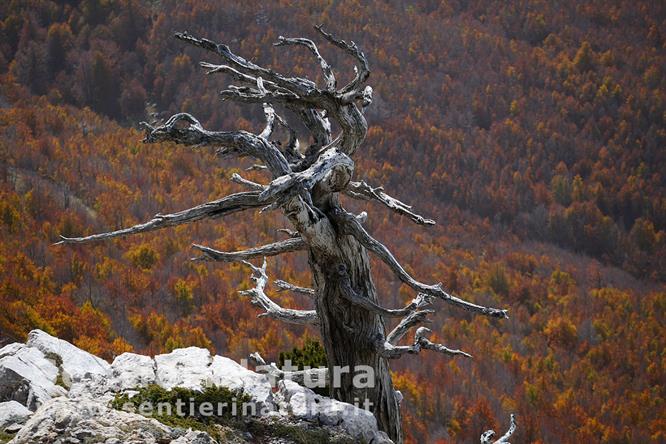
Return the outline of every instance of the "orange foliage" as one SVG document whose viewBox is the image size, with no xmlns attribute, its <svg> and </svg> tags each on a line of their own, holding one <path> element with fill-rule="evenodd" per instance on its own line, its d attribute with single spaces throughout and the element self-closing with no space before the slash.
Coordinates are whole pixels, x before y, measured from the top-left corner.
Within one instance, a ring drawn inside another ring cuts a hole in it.
<svg viewBox="0 0 666 444">
<path fill-rule="evenodd" d="M 30 329 L 41 328 L 108 359 L 130 349 L 153 354 L 195 344 L 240 359 L 257 350 L 270 358 L 315 331 L 256 319 L 256 310 L 235 292 L 250 285 L 247 271 L 237 265 L 189 263 L 189 244 L 194 241 L 228 251 L 272 241 L 286 220 L 247 212 L 218 223 L 199 223 L 107 243 L 64 248 L 51 246 L 58 234 L 78 235 L 118 228 L 226 195 L 236 188 L 225 179 L 234 172 L 209 152 L 195 152 L 169 144 L 141 145 L 141 134 L 128 127 L 145 118 L 146 101 L 159 119 L 177 111 L 192 111 L 208 128 L 261 130 L 260 111 L 219 102 L 220 77 L 203 76 L 195 65 L 205 54 L 177 44 L 169 37 L 178 28 L 231 44 L 240 54 L 281 71 L 319 78 L 318 68 L 306 51 L 269 50 L 279 34 L 312 36 L 311 23 L 321 23 L 362 47 L 370 59 L 375 100 L 366 113 L 370 126 L 363 152 L 356 156 L 356 173 L 439 220 L 437 227 L 423 231 L 377 206 L 344 201 L 352 211 L 369 210 L 368 229 L 425 282 L 439 282 L 471 301 L 510 308 L 511 319 L 501 323 L 442 308 L 431 324 L 437 340 L 472 353 L 474 360 L 452 360 L 428 352 L 393 364 L 396 384 L 404 394 L 403 409 L 407 442 L 476 442 L 484 429 L 504 430 L 509 412 L 518 413 L 517 442 L 660 442 L 665 438 L 666 310 L 666 154 L 663 7 L 650 2 L 465 2 L 315 2 L 304 8 L 281 2 L 228 2 L 223 9 L 215 1 L 113 2 L 87 0 L 74 4 L 44 0 L 0 2 L 0 328 L 2 342 L 23 340 Z M 401 306 L 414 296 L 379 265 L 374 279 L 385 306 Z M 309 286 L 305 256 L 293 255 L 269 262 L 271 275 Z M 345 56 L 322 43 L 322 52 L 343 76 L 352 69 Z M 279 293 L 274 297 L 286 306 L 308 306 L 308 299 Z M 249 180 L 267 181 L 260 171 L 248 175 Z"/>
</svg>

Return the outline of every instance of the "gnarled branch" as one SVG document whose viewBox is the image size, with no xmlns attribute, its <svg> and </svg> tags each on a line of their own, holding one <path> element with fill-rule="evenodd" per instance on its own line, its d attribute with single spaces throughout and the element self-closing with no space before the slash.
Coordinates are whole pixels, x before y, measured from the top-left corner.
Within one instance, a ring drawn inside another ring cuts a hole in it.
<svg viewBox="0 0 666 444">
<path fill-rule="evenodd" d="M 261 77 L 275 83 L 280 87 L 293 92 L 298 95 L 306 95 L 316 89 L 315 83 L 307 79 L 296 77 L 285 77 L 271 70 L 257 65 L 232 52 L 227 45 L 219 44 L 204 38 L 198 38 L 190 35 L 186 32 L 176 32 L 175 37 L 180 40 L 214 53 L 226 60 L 229 65 L 242 73 L 255 77 Z"/>
<path fill-rule="evenodd" d="M 288 239 L 257 247 L 235 252 L 224 252 L 200 245 L 193 244 L 193 248 L 201 251 L 203 255 L 192 260 L 211 261 L 236 262 L 258 257 L 273 256 L 281 254 L 305 249 L 306 245 L 304 241 L 300 238 L 290 238 Z"/>
<path fill-rule="evenodd" d="M 291 103 L 299 103 L 302 107 L 304 104 L 300 98 L 290 92 L 286 92 L 281 90 L 269 91 L 263 91 L 250 87 L 241 87 L 233 85 L 229 85 L 225 90 L 220 91 L 221 100 L 229 100 L 244 103 L 258 103 L 273 102 L 282 104 Z"/>
<path fill-rule="evenodd" d="M 506 433 L 496 441 L 492 442 L 491 441 L 495 434 L 494 430 L 489 430 L 483 433 L 480 440 L 481 444 L 510 444 L 508 440 L 513 434 L 517 427 L 517 425 L 514 414 L 510 414 L 510 426 Z"/>
<path fill-rule="evenodd" d="M 354 79 L 347 85 L 340 90 L 340 93 L 345 93 L 357 91 L 364 82 L 368 79 L 370 72 L 368 61 L 364 54 L 353 41 L 349 43 L 337 38 L 323 30 L 321 25 L 316 25 L 314 28 L 328 41 L 332 44 L 344 50 L 357 60 L 356 75 Z"/>
<path fill-rule="evenodd" d="M 388 359 L 394 359 L 402 357 L 405 354 L 414 354 L 418 353 L 422 350 L 430 350 L 454 356 L 464 356 L 469 358 L 473 357 L 465 352 L 455 349 L 451 349 L 441 344 L 431 342 L 427 337 L 431 331 L 425 327 L 419 327 L 415 333 L 414 342 L 412 345 L 404 346 L 397 346 L 390 343 L 389 341 L 379 338 L 377 342 L 378 352 L 384 357 Z"/>
<path fill-rule="evenodd" d="M 287 282 L 283 280 L 275 280 L 274 283 L 278 289 L 278 291 L 290 291 L 294 293 L 299 294 L 305 295 L 311 297 L 315 297 L 316 294 L 314 289 L 305 287 L 301 287 Z"/>
<path fill-rule="evenodd" d="M 248 86 L 238 87 L 232 86 L 221 92 L 222 98 L 248 103 L 262 103 L 266 102 L 281 103 L 298 112 L 315 138 L 315 148 L 324 146 L 330 139 L 330 126 L 320 110 L 325 110 L 327 114 L 336 120 L 342 129 L 342 136 L 340 140 L 340 150 L 349 155 L 353 154 L 364 139 L 367 129 L 367 124 L 362 114 L 354 104 L 355 100 L 362 99 L 364 108 L 372 101 L 372 88 L 361 89 L 362 84 L 367 80 L 370 73 L 366 57 L 353 42 L 349 44 L 336 38 L 322 30 L 320 26 L 316 29 L 330 42 L 346 51 L 356 58 L 360 66 L 353 81 L 339 91 L 333 92 L 319 90 L 312 81 L 298 77 L 286 77 L 272 70 L 257 65 L 235 54 L 225 45 L 219 44 L 206 39 L 192 36 L 185 32 L 176 34 L 176 38 L 215 53 L 222 57 L 228 64 L 215 67 L 210 64 L 203 65 L 211 72 L 224 71 L 246 84 L 251 84 L 253 79 L 264 78 L 264 90 Z M 306 168 L 314 159 L 313 152 L 306 153 Z"/>
<path fill-rule="evenodd" d="M 328 215 L 336 221 L 338 226 L 345 234 L 352 235 L 366 248 L 379 256 L 382 261 L 387 264 L 398 278 L 416 291 L 424 293 L 441 299 L 448 303 L 465 309 L 474 312 L 492 317 L 504 318 L 508 318 L 507 310 L 481 306 L 461 299 L 451 295 L 443 290 L 440 283 L 433 285 L 427 285 L 417 281 L 410 275 L 404 269 L 388 249 L 387 247 L 372 237 L 367 232 L 355 217 L 351 214 L 338 207 Z"/>
<path fill-rule="evenodd" d="M 319 324 L 319 319 L 315 310 L 303 310 L 287 309 L 280 306 L 269 298 L 264 291 L 268 281 L 266 270 L 266 259 L 264 258 L 262 267 L 257 267 L 248 261 L 242 260 L 241 262 L 250 267 L 253 271 L 252 280 L 257 284 L 253 289 L 239 291 L 240 294 L 251 296 L 251 303 L 264 309 L 266 311 L 258 315 L 258 317 L 268 317 L 285 322 L 295 324 Z"/>
<path fill-rule="evenodd" d="M 350 181 L 344 193 L 349 196 L 354 198 L 368 201 L 373 200 L 377 201 L 394 211 L 400 214 L 408 217 L 417 224 L 426 225 L 434 225 L 436 221 L 424 217 L 413 212 L 412 207 L 388 195 L 383 191 L 383 187 L 372 187 L 363 181 L 359 182 Z"/>
<path fill-rule="evenodd" d="M 151 231 L 159 229 L 188 223 L 207 218 L 219 218 L 242 210 L 260 207 L 265 204 L 260 201 L 258 192 L 241 192 L 185 210 L 171 214 L 157 214 L 150 221 L 130 227 L 110 232 L 81 237 L 68 237 L 60 236 L 61 240 L 55 244 L 83 243 L 120 237 Z"/>
<path fill-rule="evenodd" d="M 208 146 L 223 147 L 218 152 L 223 155 L 234 154 L 240 156 L 250 156 L 259 159 L 268 167 L 275 177 L 290 173 L 291 169 L 287 161 L 280 151 L 270 142 L 264 138 L 245 131 L 209 131 L 203 128 L 197 119 L 186 113 L 178 113 L 173 116 L 164 124 L 158 127 L 154 127 L 142 121 L 142 126 L 147 131 L 143 142 L 150 143 L 162 141 L 169 141 L 190 146 Z M 185 127 L 177 126 L 182 122 L 188 123 Z"/>
<path fill-rule="evenodd" d="M 235 69 L 227 65 L 217 65 L 206 62 L 200 62 L 201 67 L 207 70 L 206 73 L 208 75 L 216 73 L 223 73 L 228 74 L 234 79 L 239 82 L 246 83 L 253 86 L 257 84 L 257 78 L 253 76 L 242 73 Z M 269 81 L 264 81 L 265 84 L 272 89 L 280 88 L 277 85 Z"/>
<path fill-rule="evenodd" d="M 395 346 L 402 339 L 409 329 L 421 323 L 430 323 L 426 316 L 435 312 L 435 310 L 429 309 L 423 310 L 414 310 L 401 320 L 399 324 L 386 336 L 386 341 Z"/>
<path fill-rule="evenodd" d="M 305 38 L 286 38 L 282 36 L 278 36 L 278 42 L 274 43 L 274 46 L 299 45 L 305 46 L 307 48 L 314 54 L 321 67 L 326 83 L 326 89 L 330 92 L 334 92 L 336 88 L 336 80 L 331 67 L 321 55 L 316 45 L 312 40 Z"/>
</svg>

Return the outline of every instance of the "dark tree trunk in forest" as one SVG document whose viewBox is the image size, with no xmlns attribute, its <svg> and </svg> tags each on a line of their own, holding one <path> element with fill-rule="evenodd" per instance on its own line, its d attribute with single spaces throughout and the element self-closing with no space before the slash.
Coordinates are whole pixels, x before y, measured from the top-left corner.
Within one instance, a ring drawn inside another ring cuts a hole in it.
<svg viewBox="0 0 666 444">
<path fill-rule="evenodd" d="M 273 175 L 269 184 L 254 183 L 234 173 L 231 180 L 250 189 L 173 214 L 158 214 L 149 222 L 111 232 L 76 238 L 61 237 L 61 243 L 81 243 L 135 234 L 252 209 L 282 210 L 296 230 L 285 229 L 288 239 L 238 252 L 224 252 L 200 245 L 192 245 L 202 254 L 198 260 L 243 262 L 252 269 L 256 287 L 242 292 L 266 312 L 261 314 L 288 323 L 315 325 L 319 327 L 329 364 L 328 375 L 332 397 L 352 404 L 370 402 L 379 427 L 396 443 L 402 443 L 399 400 L 391 379 L 388 360 L 429 350 L 455 356 L 471 357 L 466 353 L 432 342 L 427 337 L 431 330 L 422 326 L 417 328 L 412 341 L 399 346 L 407 331 L 427 321 L 436 299 L 481 315 L 503 318 L 508 316 L 506 310 L 484 307 L 453 296 L 443 290 L 441 284 L 425 285 L 406 272 L 387 247 L 372 237 L 362 225 L 368 214 L 354 215 L 343 209 L 338 200 L 340 192 L 353 199 L 377 202 L 420 225 L 431 225 L 435 222 L 414 213 L 410 206 L 386 194 L 381 188 L 352 180 L 355 166 L 352 158 L 364 140 L 368 128 L 363 112 L 372 102 L 372 87 L 365 85 L 370 73 L 365 55 L 353 42 L 347 43 L 315 27 L 326 40 L 352 57 L 356 64 L 354 80 L 339 89 L 332 69 L 310 39 L 280 37 L 275 46 L 303 46 L 313 54 L 321 67 L 326 86 L 322 89 L 309 79 L 288 77 L 248 61 L 232 52 L 227 46 L 179 32 L 176 38 L 219 56 L 227 64 L 200 63 L 208 74 L 226 73 L 243 86 L 230 86 L 221 93 L 223 99 L 263 105 L 267 123 L 259 135 L 243 131 L 211 131 L 204 129 L 197 119 L 186 113 L 175 114 L 163 124 L 154 126 L 144 123 L 146 143 L 170 141 L 189 146 L 214 148 L 220 156 L 253 157 L 261 163 L 255 166 Z M 286 309 L 272 301 L 264 291 L 268 282 L 265 257 L 295 251 L 308 251 L 314 290 L 276 280 L 278 287 L 314 297 L 315 310 Z M 368 253 L 373 253 L 388 266 L 398 279 L 416 292 L 414 299 L 403 308 L 391 309 L 383 307 L 378 300 L 371 273 Z M 308 131 L 310 142 L 304 153 L 299 152 L 300 143 L 295 131 L 275 110 L 276 105 L 294 111 Z M 375 384 L 354 385 L 355 370 L 360 366 L 372 368 Z M 274 130 L 279 124 L 289 135 L 289 140 L 281 144 L 274 140 Z M 301 381 L 309 371 L 287 372 L 275 369 L 282 376 Z M 401 319 L 387 334 L 385 318 Z M 258 267 L 246 261 L 262 257 L 265 265 Z M 339 384 L 331 377 L 340 374 Z M 332 129 L 340 131 L 334 138 Z"/>
</svg>

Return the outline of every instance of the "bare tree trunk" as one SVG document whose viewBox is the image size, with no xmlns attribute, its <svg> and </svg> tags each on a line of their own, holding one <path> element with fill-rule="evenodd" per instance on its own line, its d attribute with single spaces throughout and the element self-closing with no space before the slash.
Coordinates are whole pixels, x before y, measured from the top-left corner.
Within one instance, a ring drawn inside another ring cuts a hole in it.
<svg viewBox="0 0 666 444">
<path fill-rule="evenodd" d="M 403 441 L 398 398 L 392 383 L 387 360 L 430 350 L 454 356 L 472 357 L 467 353 L 432 342 L 427 337 L 431 330 L 422 326 L 416 329 L 413 343 L 398 345 L 408 330 L 428 321 L 426 317 L 435 311 L 431 307 L 435 298 L 477 314 L 501 318 L 507 317 L 506 310 L 486 307 L 463 300 L 444 291 L 441 284 L 427 285 L 416 280 L 404 269 L 387 247 L 370 235 L 361 224 L 368 214 L 353 215 L 344 210 L 338 202 L 339 192 L 356 199 L 377 202 L 420 225 L 434 225 L 434 221 L 413 212 L 410 206 L 386 194 L 382 188 L 352 181 L 355 165 L 352 158 L 364 140 L 368 128 L 363 112 L 372 102 L 372 87 L 364 85 L 370 74 L 367 58 L 355 43 L 337 39 L 317 25 L 316 30 L 329 42 L 355 59 L 355 75 L 352 81 L 338 90 L 335 75 L 312 40 L 280 37 L 275 46 L 301 46 L 307 48 L 319 62 L 327 86 L 322 90 L 311 80 L 299 77 L 289 77 L 255 64 L 233 53 L 228 46 L 182 32 L 174 35 L 180 40 L 208 51 L 223 59 L 226 64 L 200 63 L 208 74 L 225 73 L 243 86 L 232 85 L 220 93 L 223 99 L 263 105 L 267 123 L 259 135 L 244 131 L 212 131 L 205 129 L 195 117 L 186 113 L 178 113 L 159 126 L 143 123 L 146 143 L 169 141 L 198 148 L 211 147 L 222 157 L 237 156 L 253 157 L 262 163 L 253 166 L 271 173 L 272 181 L 268 184 L 255 183 L 234 173 L 231 180 L 252 190 L 234 194 L 172 214 L 158 214 L 144 223 L 110 232 L 75 238 L 61 237 L 60 243 L 82 243 L 136 234 L 205 219 L 217 219 L 233 213 L 254 209 L 283 211 L 296 230 L 284 229 L 289 239 L 237 252 L 223 252 L 199 245 L 193 245 L 202 255 L 194 260 L 240 261 L 252 268 L 256 287 L 240 293 L 251 297 L 251 302 L 265 311 L 261 314 L 284 322 L 319 326 L 328 361 L 328 377 L 332 398 L 371 407 L 379 426 L 396 444 Z M 300 310 L 280 307 L 264 293 L 268 282 L 265 257 L 303 250 L 308 251 L 314 290 L 279 281 L 278 288 L 314 296 L 315 310 Z M 405 308 L 389 309 L 379 303 L 372 277 L 368 252 L 373 253 L 387 265 L 397 278 L 418 294 Z M 286 121 L 275 112 L 274 103 L 294 111 L 307 129 L 312 142 L 302 154 L 297 134 Z M 278 124 L 287 130 L 290 139 L 284 144 L 275 140 L 274 130 Z M 403 318 L 387 335 L 385 317 Z M 246 260 L 264 256 L 264 264 L 259 268 Z M 339 133 L 334 139 L 330 119 L 337 124 Z M 305 372 L 291 372 L 303 380 Z M 276 374 L 285 375 L 289 372 L 273 369 Z M 356 379 L 360 372 L 366 379 Z"/>
<path fill-rule="evenodd" d="M 336 260 L 330 261 L 310 253 L 309 262 L 313 273 L 316 293 L 316 307 L 320 320 L 320 333 L 327 354 L 329 374 L 333 375 L 334 369 L 350 369 L 350 373 L 342 373 L 338 384 L 330 384 L 332 398 L 354 404 L 361 404 L 367 399 L 376 418 L 380 429 L 386 432 L 395 443 L 402 443 L 400 412 L 390 374 L 387 359 L 379 354 L 375 344 L 378 337 L 384 337 L 385 327 L 382 317 L 375 313 L 359 309 L 346 299 L 346 278 L 339 273 L 340 262 Z M 369 260 L 366 250 L 353 236 L 339 235 L 336 239 L 342 261 L 349 274 L 352 286 L 356 291 L 372 301 L 377 302 L 376 290 L 372 279 Z M 353 382 L 354 372 L 360 366 L 367 366 L 373 369 L 374 381 L 371 387 L 357 388 Z"/>
</svg>

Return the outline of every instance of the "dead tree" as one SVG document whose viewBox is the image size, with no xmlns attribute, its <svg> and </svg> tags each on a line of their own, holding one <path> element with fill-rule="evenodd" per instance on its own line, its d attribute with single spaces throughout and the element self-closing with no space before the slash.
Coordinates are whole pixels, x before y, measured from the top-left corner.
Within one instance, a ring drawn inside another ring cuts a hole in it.
<svg viewBox="0 0 666 444">
<path fill-rule="evenodd" d="M 319 329 L 328 358 L 329 372 L 336 366 L 353 368 L 360 365 L 373 367 L 375 374 L 374 388 L 358 388 L 353 386 L 353 372 L 341 375 L 341 384 L 331 387 L 331 396 L 342 401 L 370 399 L 380 428 L 396 442 L 402 442 L 399 396 L 394 389 L 389 371 L 389 360 L 430 350 L 453 356 L 471 357 L 466 353 L 428 340 L 429 329 L 424 326 L 436 300 L 484 316 L 507 318 L 507 311 L 474 304 L 449 294 L 440 283 L 430 285 L 418 281 L 407 272 L 386 246 L 372 236 L 363 225 L 367 214 L 353 215 L 340 206 L 339 194 L 366 201 L 375 201 L 423 226 L 436 223 L 415 213 L 410 206 L 386 194 L 382 189 L 354 179 L 354 158 L 366 136 L 367 126 L 364 111 L 372 102 L 373 89 L 366 83 L 370 74 L 367 58 L 355 43 L 342 41 L 316 26 L 319 35 L 354 59 L 356 73 L 350 82 L 340 88 L 333 70 L 310 38 L 279 38 L 274 46 L 302 46 L 313 54 L 321 68 L 325 83 L 323 87 L 306 78 L 287 76 L 247 60 L 231 51 L 228 46 L 182 32 L 174 34 L 177 39 L 207 51 L 221 60 L 221 64 L 201 63 L 207 74 L 226 74 L 238 83 L 221 92 L 222 99 L 252 104 L 263 104 L 267 126 L 258 134 L 242 131 L 212 131 L 204 128 L 196 118 L 186 112 L 174 115 L 161 125 L 141 124 L 146 131 L 144 143 L 171 142 L 192 147 L 211 147 L 221 157 L 251 157 L 273 177 L 269 184 L 258 184 L 235 174 L 231 179 L 249 189 L 177 213 L 159 214 L 145 223 L 116 231 L 75 238 L 62 237 L 60 243 L 82 243 L 136 234 L 206 219 L 214 219 L 245 210 L 282 211 L 293 226 L 286 239 L 243 251 L 224 252 L 200 245 L 193 245 L 202 255 L 197 259 L 213 261 L 242 261 L 251 267 L 256 287 L 245 292 L 264 312 L 260 315 L 295 324 L 315 324 Z M 273 302 L 265 292 L 268 281 L 265 266 L 258 267 L 246 261 L 296 251 L 307 252 L 312 275 L 312 288 L 308 289 L 281 282 L 279 288 L 311 295 L 315 309 L 301 310 L 284 308 Z M 369 254 L 374 254 L 389 267 L 396 277 L 415 292 L 415 298 L 403 308 L 390 309 L 380 305 L 371 273 Z M 288 109 L 298 116 L 307 130 L 310 141 L 302 153 L 296 131 L 276 111 L 276 107 Z M 286 143 L 275 142 L 276 126 L 284 128 L 289 137 Z M 396 327 L 387 333 L 385 318 L 401 319 Z M 406 344 L 399 344 L 410 328 L 416 328 L 415 333 Z"/>
<path fill-rule="evenodd" d="M 496 433 L 492 430 L 487 431 L 482 434 L 480 440 L 481 444 L 511 444 L 508 440 L 513 434 L 517 427 L 516 419 L 514 414 L 510 414 L 510 425 L 507 431 L 503 436 L 496 440 L 492 441 Z"/>
</svg>

